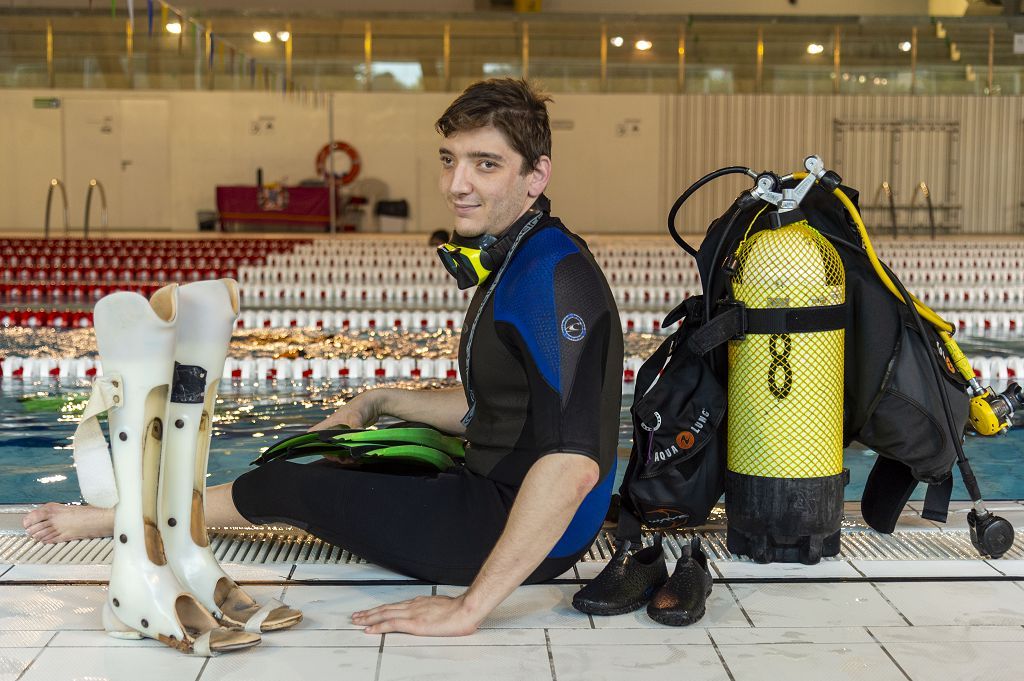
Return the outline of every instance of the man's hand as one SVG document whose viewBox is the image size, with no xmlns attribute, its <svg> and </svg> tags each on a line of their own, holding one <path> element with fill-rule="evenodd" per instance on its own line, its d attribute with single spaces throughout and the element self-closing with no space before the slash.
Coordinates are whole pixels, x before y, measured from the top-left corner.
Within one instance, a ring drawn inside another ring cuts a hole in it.
<svg viewBox="0 0 1024 681">
<path fill-rule="evenodd" d="M 465 594 L 456 597 L 440 596 L 420 596 L 413 599 L 397 603 L 384 605 L 369 610 L 357 612 L 352 615 L 352 623 L 364 627 L 364 632 L 370 634 L 401 632 L 422 636 L 465 636 L 475 632 L 484 616 L 473 613 L 467 605 Z"/>
<path fill-rule="evenodd" d="M 381 414 L 379 400 L 382 393 L 378 390 L 369 390 L 355 396 L 332 414 L 322 421 L 310 427 L 308 431 L 315 431 L 333 428 L 365 428 L 376 423 Z"/>
</svg>

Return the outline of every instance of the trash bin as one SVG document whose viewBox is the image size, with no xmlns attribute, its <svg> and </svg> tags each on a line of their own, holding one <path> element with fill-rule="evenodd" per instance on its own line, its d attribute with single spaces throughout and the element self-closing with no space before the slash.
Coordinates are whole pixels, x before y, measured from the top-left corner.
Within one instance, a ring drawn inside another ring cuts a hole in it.
<svg viewBox="0 0 1024 681">
<path fill-rule="evenodd" d="M 409 206 L 407 200 L 383 200 L 377 202 L 375 209 L 375 213 L 377 217 L 381 232 L 399 233 L 406 232 L 409 214 Z"/>
<path fill-rule="evenodd" d="M 217 211 L 202 210 L 197 212 L 197 223 L 199 231 L 217 231 L 218 227 L 219 215 Z"/>
</svg>

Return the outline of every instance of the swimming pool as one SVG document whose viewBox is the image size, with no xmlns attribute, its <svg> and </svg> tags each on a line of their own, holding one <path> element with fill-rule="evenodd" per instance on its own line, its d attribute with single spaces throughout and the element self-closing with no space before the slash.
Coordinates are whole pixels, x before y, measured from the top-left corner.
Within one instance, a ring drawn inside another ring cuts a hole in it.
<svg viewBox="0 0 1024 681">
<path fill-rule="evenodd" d="M 0 382 L 0 447 L 0 503 L 81 502 L 72 456 L 71 441 L 79 411 L 27 411 L 19 399 L 28 396 L 86 396 L 89 387 L 82 382 L 62 386 L 50 381 L 22 381 L 6 379 Z M 246 384 L 224 381 L 221 386 L 209 466 L 208 485 L 229 482 L 246 470 L 262 449 L 279 439 L 303 431 L 331 412 L 339 403 L 367 386 L 366 380 L 351 384 L 341 381 Z M 1024 499 L 1024 475 L 1019 466 L 1024 445 L 1024 427 L 995 438 L 968 437 L 965 448 L 987 499 Z M 848 448 L 844 465 L 851 470 L 851 483 L 846 489 L 846 500 L 858 500 L 876 454 L 868 449 Z M 633 397 L 626 395 L 620 418 L 620 477 L 624 471 L 632 436 L 628 411 Z M 969 499 L 956 473 L 953 499 Z M 423 387 L 425 382 L 390 382 L 386 385 Z M 427 382 L 425 387 L 447 385 L 449 381 Z M 920 485 L 913 498 L 923 499 L 924 487 Z"/>
</svg>

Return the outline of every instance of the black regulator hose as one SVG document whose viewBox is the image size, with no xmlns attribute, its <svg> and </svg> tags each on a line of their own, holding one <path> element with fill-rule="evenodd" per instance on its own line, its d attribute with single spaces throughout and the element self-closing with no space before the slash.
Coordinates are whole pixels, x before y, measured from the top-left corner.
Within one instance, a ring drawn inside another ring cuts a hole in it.
<svg viewBox="0 0 1024 681">
<path fill-rule="evenodd" d="M 697 250 L 685 241 L 675 227 L 675 220 L 679 210 L 692 194 L 709 182 L 719 177 L 732 174 L 741 174 L 751 176 L 752 171 L 748 168 L 739 166 L 722 167 L 710 173 L 697 180 L 679 196 L 673 205 L 668 216 L 668 230 L 674 241 L 685 251 L 693 257 L 697 257 Z"/>
</svg>

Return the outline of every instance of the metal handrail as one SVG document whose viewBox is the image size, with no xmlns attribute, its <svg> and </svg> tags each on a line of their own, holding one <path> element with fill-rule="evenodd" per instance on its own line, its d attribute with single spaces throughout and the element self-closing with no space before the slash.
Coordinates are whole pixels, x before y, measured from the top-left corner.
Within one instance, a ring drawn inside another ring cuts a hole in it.
<svg viewBox="0 0 1024 681">
<path fill-rule="evenodd" d="M 51 178 L 48 191 L 46 205 L 44 224 L 44 239 L 48 239 L 49 235 L 51 208 L 53 192 L 55 188 L 59 188 L 61 193 L 63 205 L 63 221 L 66 235 L 69 230 L 68 207 L 67 196 L 63 182 L 57 178 Z"/>
<path fill-rule="evenodd" d="M 916 187 L 909 203 L 912 208 L 919 190 L 925 199 L 928 211 L 928 216 L 930 228 L 930 236 L 931 240 L 935 240 L 936 236 L 936 226 L 933 206 L 929 189 L 926 183 L 922 179 Z"/>
<path fill-rule="evenodd" d="M 881 194 L 884 192 L 888 199 L 889 210 L 892 226 L 892 235 L 894 239 L 898 237 L 898 231 L 894 192 L 890 184 L 887 180 L 882 182 L 875 195 L 874 202 L 877 206 Z"/>
<path fill-rule="evenodd" d="M 98 188 L 100 193 L 101 209 L 100 219 L 102 228 L 106 231 L 108 226 L 108 217 L 107 204 L 104 187 L 97 179 L 93 178 L 89 182 L 85 204 L 84 224 L 83 239 L 89 239 L 89 223 L 91 203 L 93 191 Z"/>
</svg>

